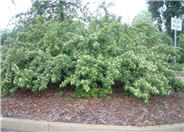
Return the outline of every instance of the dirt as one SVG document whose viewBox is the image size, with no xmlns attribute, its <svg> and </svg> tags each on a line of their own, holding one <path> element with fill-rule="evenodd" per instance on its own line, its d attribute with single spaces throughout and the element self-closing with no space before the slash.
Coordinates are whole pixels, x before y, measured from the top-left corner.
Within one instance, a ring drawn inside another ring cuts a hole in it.
<svg viewBox="0 0 184 132">
<path fill-rule="evenodd" d="M 107 97 L 99 98 L 78 99 L 72 98 L 71 94 L 75 92 L 69 88 L 64 90 L 64 95 L 62 98 L 59 94 L 60 90 L 54 86 L 52 86 L 47 90 L 38 94 L 35 94 L 27 90 L 23 90 L 17 93 L 1 98 L 1 112 L 3 117 L 10 117 L 28 119 L 41 120 L 61 122 L 92 124 L 118 125 L 125 126 L 148 126 L 170 124 L 179 123 L 184 122 L 184 93 L 172 93 L 169 97 L 153 96 L 150 97 L 150 104 L 143 104 L 143 100 L 125 95 L 123 91 L 119 90 L 115 90 L 111 98 Z"/>
</svg>

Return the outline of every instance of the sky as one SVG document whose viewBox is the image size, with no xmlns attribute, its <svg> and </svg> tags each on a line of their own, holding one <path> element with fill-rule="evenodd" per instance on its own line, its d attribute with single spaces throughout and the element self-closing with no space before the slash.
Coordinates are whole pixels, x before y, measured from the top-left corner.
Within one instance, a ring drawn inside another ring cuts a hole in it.
<svg viewBox="0 0 184 132">
<path fill-rule="evenodd" d="M 110 12 L 119 16 L 122 16 L 122 22 L 131 23 L 131 22 L 136 15 L 142 11 L 147 9 L 146 2 L 146 0 L 105 0 L 108 2 L 106 3 L 113 1 L 114 5 L 110 7 L 109 8 Z M 0 0 L 0 29 L 10 28 L 9 29 L 13 28 L 13 26 L 9 25 L 10 21 L 12 18 L 14 16 L 19 13 L 24 12 L 26 12 L 31 6 L 31 0 L 14 0 L 15 4 L 12 4 L 11 0 Z M 97 7 L 98 3 L 96 1 L 98 0 L 82 0 L 85 1 L 90 1 L 90 8 L 91 10 L 95 10 Z"/>
</svg>

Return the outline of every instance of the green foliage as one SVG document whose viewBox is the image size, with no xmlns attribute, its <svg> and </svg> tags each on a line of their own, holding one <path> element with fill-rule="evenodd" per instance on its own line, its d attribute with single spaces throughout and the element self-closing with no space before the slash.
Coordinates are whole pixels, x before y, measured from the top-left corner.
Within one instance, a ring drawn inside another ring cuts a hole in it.
<svg viewBox="0 0 184 132">
<path fill-rule="evenodd" d="M 16 34 L 16 31 L 14 30 L 12 31 L 8 29 L 3 30 L 1 31 L 0 29 L 0 44 L 2 45 L 7 44 L 9 44 L 5 42 L 10 38 L 13 39 L 14 38 L 15 40 L 16 36 L 15 38 Z"/>
<path fill-rule="evenodd" d="M 142 21 L 152 24 L 153 22 L 152 17 L 150 12 L 146 11 L 144 11 L 140 12 L 137 16 L 135 16 L 132 23 L 134 24 L 140 22 L 144 22 Z"/>
<path fill-rule="evenodd" d="M 66 100 L 67 101 L 69 102 L 73 99 L 71 97 L 67 97 Z"/>
<path fill-rule="evenodd" d="M 111 96 L 107 96 L 107 100 L 110 101 L 111 100 Z"/>
<path fill-rule="evenodd" d="M 166 103 L 168 102 L 164 101 L 162 102 L 163 106 L 166 106 L 168 104 Z"/>
<path fill-rule="evenodd" d="M 143 98 L 145 103 L 148 103 L 150 95 L 159 95 L 168 96 L 173 91 L 184 91 L 184 83 L 175 76 L 168 62 L 176 56 L 179 51 L 172 46 L 165 44 L 166 40 L 162 40 L 162 34 L 152 24 L 144 22 L 136 22 L 131 26 L 125 24 L 121 24 L 119 20 L 114 16 L 107 15 L 100 19 L 94 19 L 87 27 L 82 23 L 78 21 L 65 20 L 61 22 L 52 21 L 52 22 L 39 21 L 43 19 L 38 17 L 38 23 L 29 25 L 25 31 L 20 31 L 17 35 L 16 41 L 8 40 L 9 45 L 2 46 L 2 64 L 1 75 L 2 79 L 1 86 L 2 94 L 4 95 L 15 92 L 20 89 L 29 89 L 35 92 L 46 90 L 49 83 L 60 83 L 60 87 L 63 88 L 68 85 L 74 86 L 76 91 L 73 96 L 78 98 L 95 97 L 102 97 L 112 94 L 112 87 L 117 80 L 125 84 L 124 89 L 127 94 L 140 98 Z"/>
<path fill-rule="evenodd" d="M 178 47 L 182 48 L 180 50 L 180 54 L 181 56 L 179 62 L 184 64 L 184 33 L 179 35 Z"/>
<path fill-rule="evenodd" d="M 64 92 L 62 91 L 60 91 L 59 94 L 62 98 L 64 96 Z"/>
</svg>

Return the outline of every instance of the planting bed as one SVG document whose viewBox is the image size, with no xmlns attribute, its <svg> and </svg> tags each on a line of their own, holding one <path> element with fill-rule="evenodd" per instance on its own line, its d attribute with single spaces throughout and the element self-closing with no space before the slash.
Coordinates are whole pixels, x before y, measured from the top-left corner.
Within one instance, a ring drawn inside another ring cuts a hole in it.
<svg viewBox="0 0 184 132">
<path fill-rule="evenodd" d="M 22 91 L 15 94 L 10 95 L 6 97 L 2 97 L 1 102 L 1 112 L 3 117 L 10 117 L 28 119 L 42 120 L 64 122 L 68 122 L 90 124 L 95 124 L 118 125 L 125 126 L 129 125 L 134 126 L 146 126 L 159 125 L 179 123 L 184 122 L 184 93 L 173 93 L 168 97 L 155 96 L 151 96 L 150 100 L 150 104 L 147 105 L 143 104 L 143 100 L 134 97 L 126 96 L 122 90 L 118 89 L 118 86 L 115 88 L 114 93 L 111 97 L 80 99 L 76 99 L 71 97 L 71 95 L 74 91 L 69 87 L 64 90 L 65 95 L 62 97 L 59 96 L 59 89 L 55 86 L 49 86 L 49 89 L 36 95 L 29 91 Z"/>
</svg>

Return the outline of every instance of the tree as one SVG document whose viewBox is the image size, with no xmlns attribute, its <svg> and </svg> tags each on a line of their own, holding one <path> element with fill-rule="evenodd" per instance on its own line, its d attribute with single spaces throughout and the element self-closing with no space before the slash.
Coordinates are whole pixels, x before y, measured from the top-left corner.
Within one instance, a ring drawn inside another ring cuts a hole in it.
<svg viewBox="0 0 184 132">
<path fill-rule="evenodd" d="M 33 0 L 31 9 L 27 12 L 26 13 L 18 14 L 17 17 L 21 17 L 24 15 L 26 16 L 34 22 L 35 18 L 37 15 L 42 16 L 44 17 L 46 21 L 54 20 L 57 21 L 63 21 L 64 19 L 73 18 L 78 18 L 82 20 L 86 21 L 86 14 L 87 16 L 89 12 L 88 9 L 87 4 L 82 4 L 84 3 L 80 0 L 47 0 L 49 1 L 41 0 Z"/>
<path fill-rule="evenodd" d="M 171 17 L 175 17 L 176 16 L 184 20 L 184 0 L 174 1 L 167 0 L 155 1 L 151 0 L 147 0 L 147 2 L 149 6 L 149 11 L 151 12 L 152 16 L 156 21 L 158 26 L 161 32 L 162 31 L 166 31 L 167 34 L 174 39 L 173 35 L 175 31 L 171 30 Z M 178 47 L 182 48 L 180 50 L 181 58 L 177 61 L 180 63 L 184 63 L 184 58 L 183 60 L 184 54 L 184 47 L 182 47 L 183 38 L 184 30 L 178 32 L 178 39 L 179 39 L 178 43 Z M 184 28 L 184 23 L 182 28 L 183 30 Z"/>
<path fill-rule="evenodd" d="M 184 19 L 184 0 L 175 1 L 165 0 L 157 1 L 151 0 L 147 0 L 147 4 L 149 5 L 149 8 L 148 8 L 152 15 L 152 16 L 157 22 L 159 29 L 163 31 L 166 30 L 167 34 L 170 34 L 168 35 L 173 36 L 173 31 L 171 29 L 171 17 L 177 16 L 179 18 Z M 164 30 L 163 26 L 164 24 L 165 28 Z M 183 30 L 182 32 L 184 32 Z"/>
<path fill-rule="evenodd" d="M 140 12 L 137 16 L 135 16 L 132 23 L 135 24 L 135 23 L 144 21 L 150 23 L 151 24 L 155 23 L 154 22 L 152 19 L 151 13 L 148 11 L 144 11 Z"/>
<path fill-rule="evenodd" d="M 89 3 L 85 4 L 80 0 L 32 0 L 32 7 L 25 13 L 21 13 L 16 15 L 14 20 L 12 21 L 17 24 L 16 25 L 12 32 L 13 32 L 14 37 L 15 36 L 16 36 L 18 32 L 26 30 L 28 30 L 29 25 L 35 24 L 40 22 L 41 20 L 44 24 L 44 22 L 55 21 L 61 22 L 67 19 L 69 20 L 73 20 L 73 19 L 82 21 L 86 23 L 88 23 L 92 17 L 92 16 L 89 10 L 88 9 L 88 4 Z M 1 44 L 4 44 L 8 37 L 8 36 L 12 35 L 12 33 L 10 33 L 4 32 L 6 33 L 2 34 L 1 40 Z M 16 5 L 16 3 L 12 0 L 12 4 Z"/>
</svg>

